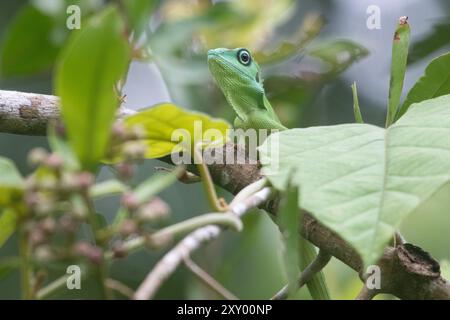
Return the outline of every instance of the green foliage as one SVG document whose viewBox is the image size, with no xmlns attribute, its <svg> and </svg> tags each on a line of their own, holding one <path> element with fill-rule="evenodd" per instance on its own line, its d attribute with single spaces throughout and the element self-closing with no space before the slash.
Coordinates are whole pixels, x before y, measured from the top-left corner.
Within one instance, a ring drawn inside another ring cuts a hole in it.
<svg viewBox="0 0 450 320">
<path fill-rule="evenodd" d="M 0 248 L 5 243 L 14 232 L 16 230 L 17 222 L 17 213 L 13 210 L 8 208 L 6 209 L 0 210 Z"/>
<path fill-rule="evenodd" d="M 169 103 L 165 103 L 141 111 L 126 118 L 125 123 L 128 127 L 139 126 L 143 128 L 145 132 L 145 137 L 143 141 L 147 147 L 146 158 L 158 158 L 177 152 L 184 150 L 181 141 L 185 142 L 189 152 L 199 141 L 213 142 L 226 141 L 226 131 L 231 127 L 225 120 L 211 118 L 206 114 L 184 110 L 176 105 Z M 217 134 L 210 137 L 206 136 L 208 130 L 213 129 Z M 181 137 L 177 136 L 173 138 L 172 136 L 177 131 Z M 192 139 L 189 141 L 184 141 L 184 137 Z M 178 137 L 181 140 L 177 141 Z"/>
<path fill-rule="evenodd" d="M 450 181 L 450 146 L 447 138 L 450 127 L 450 94 L 414 105 L 403 117 L 388 129 L 384 129 L 366 124 L 350 124 L 302 129 L 292 129 L 270 136 L 260 150 L 261 160 L 264 166 L 263 172 L 277 188 L 284 189 L 291 170 L 296 170 L 293 180 L 302 190 L 302 199 L 301 206 L 312 213 L 319 221 L 339 234 L 353 246 L 361 255 L 366 264 L 374 263 L 380 256 L 386 244 L 390 239 L 402 220 L 446 183 Z M 265 146 L 275 143 L 279 139 L 279 151 L 272 151 Z"/>
<path fill-rule="evenodd" d="M 443 261 L 440 261 L 441 273 L 443 278 L 444 277 L 446 279 L 450 279 L 450 261 L 446 260 L 441 260 Z"/>
<path fill-rule="evenodd" d="M 407 97 L 399 111 L 397 118 L 400 118 L 408 109 L 412 104 L 418 102 L 444 95 L 450 93 L 450 53 L 446 53 L 432 60 L 426 69 L 424 74 L 415 84 L 408 94 Z"/>
<path fill-rule="evenodd" d="M 30 4 L 26 4 L 19 12 L 11 24 L 3 42 L 0 63 L 0 72 L 3 77 L 20 76 L 47 70 L 51 67 L 57 55 L 60 44 L 53 33 L 55 25 L 54 20 L 49 16 L 43 13 Z"/>
<path fill-rule="evenodd" d="M 134 193 L 139 204 L 144 203 L 177 181 L 177 180 L 180 175 L 185 169 L 181 167 L 176 167 L 172 172 L 168 173 L 164 173 L 156 174 L 152 176 L 143 182 L 135 188 Z"/>
<path fill-rule="evenodd" d="M 52 151 L 60 155 L 64 160 L 64 165 L 68 168 L 74 170 L 79 169 L 80 166 L 75 155 L 74 154 L 67 141 L 65 141 L 62 137 L 58 135 L 56 125 L 55 123 L 49 123 L 47 130 L 47 139 Z"/>
<path fill-rule="evenodd" d="M 0 247 L 5 243 L 8 238 L 12 235 L 16 228 L 18 213 L 17 208 L 22 199 L 24 185 L 23 180 L 12 161 L 6 158 L 0 157 Z"/>
<path fill-rule="evenodd" d="M 289 296 L 293 295 L 297 292 L 299 271 L 298 267 L 299 265 L 299 259 L 298 255 L 299 249 L 299 216 L 298 212 L 299 194 L 298 186 L 291 186 L 288 185 L 285 192 L 282 196 L 277 217 L 278 217 L 278 224 L 281 230 L 284 247 L 283 257 L 285 270 L 288 281 Z"/>
<path fill-rule="evenodd" d="M 355 120 L 358 123 L 364 123 L 361 113 L 359 105 L 359 101 L 358 96 L 356 82 L 354 82 L 351 87 L 352 88 L 353 102 L 353 108 Z"/>
<path fill-rule="evenodd" d="M 407 62 L 408 50 L 410 35 L 410 27 L 406 20 L 404 21 L 400 17 L 401 21 L 398 24 L 394 36 L 392 50 L 390 82 L 389 91 L 388 108 L 386 120 L 386 126 L 391 125 L 394 121 L 400 102 Z"/>
<path fill-rule="evenodd" d="M 260 64 L 279 62 L 291 57 L 292 56 L 298 54 L 305 49 L 308 44 L 317 37 L 324 24 L 323 18 L 319 16 L 311 14 L 312 15 L 307 15 L 298 29 L 290 38 L 277 44 L 275 47 L 270 50 L 264 50 L 258 51 L 253 54 L 253 56 Z"/>
<path fill-rule="evenodd" d="M 134 32 L 134 38 L 138 39 L 141 34 L 146 28 L 151 14 L 159 1 L 157 0 L 136 0 L 132 1 L 121 1 L 126 11 L 129 21 L 129 25 Z"/>
<path fill-rule="evenodd" d="M 0 280 L 4 279 L 5 278 L 14 271 L 19 268 L 20 264 L 20 259 L 16 258 L 7 258 L 5 259 L 1 259 L 0 262 Z"/>
<path fill-rule="evenodd" d="M 78 32 L 72 34 L 66 47 L 62 54 L 56 74 L 56 93 L 60 96 L 62 105 L 62 114 L 67 130 L 69 142 L 83 169 L 95 170 L 99 161 L 104 156 L 110 134 L 110 128 L 115 116 L 119 100 L 118 93 L 114 91 L 114 86 L 124 75 L 129 59 L 130 50 L 124 35 L 124 26 L 117 11 L 112 6 L 93 18 Z"/>
<path fill-rule="evenodd" d="M 325 42 L 315 46 L 315 47 L 308 51 L 309 55 L 321 59 L 323 62 L 327 63 L 330 70 L 329 72 L 336 74 L 341 72 L 348 68 L 351 64 L 360 59 L 368 55 L 368 50 L 361 45 L 355 42 L 348 40 L 337 40 L 333 41 Z"/>
<path fill-rule="evenodd" d="M 418 40 L 412 43 L 408 59 L 408 63 L 414 63 L 423 59 L 429 55 L 449 45 L 448 36 L 450 32 L 450 23 L 447 18 L 443 18 L 445 19 L 441 19 L 434 24 L 432 31 L 425 34 Z"/>
<path fill-rule="evenodd" d="M 20 174 L 12 161 L 3 157 L 0 157 L 0 207 L 9 205 L 15 200 L 21 196 L 23 188 L 23 180 Z"/>
</svg>

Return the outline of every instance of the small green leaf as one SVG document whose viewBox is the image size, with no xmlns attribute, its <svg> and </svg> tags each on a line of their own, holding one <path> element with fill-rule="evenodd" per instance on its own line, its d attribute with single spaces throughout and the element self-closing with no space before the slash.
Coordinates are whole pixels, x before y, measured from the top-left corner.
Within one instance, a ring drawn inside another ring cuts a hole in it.
<svg viewBox="0 0 450 320">
<path fill-rule="evenodd" d="M 353 106 L 355 121 L 358 123 L 364 123 L 361 113 L 359 105 L 359 101 L 358 96 L 356 82 L 354 82 L 351 87 L 352 88 L 353 100 Z"/>
<path fill-rule="evenodd" d="M 89 192 L 90 196 L 94 198 L 98 198 L 120 194 L 124 192 L 128 189 L 127 185 L 126 185 L 118 180 L 112 179 L 113 180 L 109 180 L 98 183 L 91 187 Z"/>
<path fill-rule="evenodd" d="M 327 63 L 328 63 L 331 69 L 330 72 L 335 74 L 343 71 L 347 68 L 354 62 L 368 55 L 369 51 L 364 47 L 352 41 L 348 40 L 336 40 L 338 41 L 327 42 L 323 43 L 308 51 L 308 54 L 314 57 L 318 58 Z"/>
<path fill-rule="evenodd" d="M 48 142 L 53 152 L 57 153 L 63 158 L 64 164 L 68 169 L 75 170 L 79 169 L 79 164 L 75 156 L 68 143 L 61 137 L 60 137 L 56 131 L 56 125 L 54 122 L 50 122 L 47 129 L 47 136 Z"/>
<path fill-rule="evenodd" d="M 291 296 L 297 292 L 298 286 L 299 268 L 298 270 L 299 263 L 299 259 L 298 255 L 299 251 L 299 212 L 298 208 L 299 198 L 299 194 L 298 187 L 294 185 L 293 186 L 289 185 L 282 196 L 278 213 L 278 224 L 282 233 L 282 237 L 284 245 L 284 250 L 283 255 L 284 265 L 288 280 L 288 286 L 289 296 Z"/>
<path fill-rule="evenodd" d="M 14 201 L 20 199 L 23 189 L 23 180 L 20 174 L 12 161 L 6 158 L 0 157 L 0 207 L 8 205 Z"/>
<path fill-rule="evenodd" d="M 150 20 L 150 16 L 153 10 L 156 6 L 158 2 L 157 0 L 135 0 L 131 1 L 124 1 L 122 2 L 126 10 L 127 14 L 131 27 L 134 32 L 134 38 L 138 39 L 140 35 L 145 29 L 149 24 Z"/>
<path fill-rule="evenodd" d="M 99 212 L 95 213 L 93 218 L 95 219 L 95 224 L 97 227 L 98 228 L 104 228 L 108 225 L 107 221 L 105 217 L 102 213 L 97 213 Z"/>
<path fill-rule="evenodd" d="M 134 189 L 133 193 L 137 200 L 138 204 L 142 204 L 152 199 L 152 197 L 156 195 L 177 181 L 179 176 L 184 170 L 184 168 L 180 166 L 175 168 L 172 172 L 168 173 L 156 173 L 140 184 Z M 126 219 L 129 213 L 123 206 L 117 212 L 113 224 L 118 225 L 125 219 Z"/>
<path fill-rule="evenodd" d="M 11 257 L 13 258 L 8 258 L 0 259 L 0 280 L 4 279 L 5 278 L 15 270 L 19 268 L 20 266 L 20 259 L 16 257 Z"/>
<path fill-rule="evenodd" d="M 184 171 L 184 167 L 176 167 L 172 172 L 168 173 L 157 173 L 153 175 L 135 188 L 134 193 L 139 203 L 147 202 L 152 197 L 176 182 L 181 173 Z"/>
<path fill-rule="evenodd" d="M 2 209 L 4 210 L 0 210 L 0 246 L 1 248 L 4 244 L 14 232 L 16 230 L 17 220 L 17 215 L 15 211 L 11 209 Z"/>
<path fill-rule="evenodd" d="M 313 214 L 317 220 L 337 233 L 359 252 L 365 264 L 373 264 L 380 256 L 402 221 L 443 186 L 450 182 L 450 146 L 448 135 L 450 128 L 450 94 L 414 104 L 407 113 L 394 124 L 386 129 L 367 124 L 348 124 L 300 129 L 291 129 L 270 135 L 259 149 L 260 159 L 263 166 L 263 172 L 276 188 L 283 190 L 291 175 L 292 170 L 296 170 L 292 182 L 301 187 L 302 196 L 301 206 Z"/>
<path fill-rule="evenodd" d="M 286 59 L 302 51 L 319 33 L 324 25 L 324 21 L 322 17 L 315 14 L 311 14 L 306 16 L 299 28 L 292 38 L 281 42 L 274 49 L 267 51 L 258 51 L 253 53 L 253 58 L 261 64 L 278 62 Z"/>
<path fill-rule="evenodd" d="M 94 170 L 105 153 L 110 134 L 110 128 L 113 122 L 119 101 L 118 97 L 114 89 L 114 84 L 123 76 L 129 61 L 130 48 L 123 33 L 123 24 L 120 16 L 114 7 L 109 7 L 99 14 L 91 18 L 81 30 L 72 34 L 61 56 L 56 75 L 56 93 L 61 97 L 62 111 L 62 116 L 66 126 L 69 142 L 80 162 L 83 169 Z"/>
<path fill-rule="evenodd" d="M 188 111 L 170 103 L 165 103 L 141 111 L 126 118 L 124 123 L 129 127 L 140 125 L 145 129 L 146 135 L 144 142 L 148 148 L 146 154 L 146 158 L 159 158 L 177 152 L 184 150 L 182 143 L 175 138 L 181 138 L 187 133 L 190 141 L 182 141 L 189 142 L 191 149 L 197 143 L 201 141 L 215 142 L 226 141 L 227 135 L 227 130 L 231 127 L 226 121 L 212 118 L 205 114 L 197 112 Z M 174 133 L 176 137 L 173 137 Z"/>
<path fill-rule="evenodd" d="M 62 44 L 59 39 L 64 39 L 64 36 L 59 38 L 55 31 L 55 22 L 53 18 L 43 13 L 30 4 L 26 4 L 20 10 L 14 18 L 6 32 L 2 47 L 0 63 L 0 71 L 1 75 L 6 77 L 27 75 L 32 74 L 50 69 L 55 59 Z"/>
<path fill-rule="evenodd" d="M 450 52 L 449 52 L 434 59 L 427 67 L 424 74 L 415 84 L 409 92 L 404 103 L 403 104 L 398 113 L 396 119 L 400 118 L 407 111 L 411 104 L 444 95 L 450 93 Z"/>
<path fill-rule="evenodd" d="M 410 27 L 405 17 L 401 17 L 396 29 L 394 36 L 392 49 L 391 68 L 389 93 L 388 106 L 386 121 L 386 127 L 390 126 L 394 121 L 400 102 L 407 62 L 408 50 L 410 35 Z"/>
</svg>

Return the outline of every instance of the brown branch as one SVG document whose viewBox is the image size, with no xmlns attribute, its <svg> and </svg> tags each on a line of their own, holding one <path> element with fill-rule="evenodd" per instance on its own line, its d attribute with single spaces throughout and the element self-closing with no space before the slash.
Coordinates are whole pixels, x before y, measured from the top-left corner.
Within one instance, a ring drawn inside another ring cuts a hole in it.
<svg viewBox="0 0 450 320">
<path fill-rule="evenodd" d="M 49 95 L 0 90 L 0 132 L 16 134 L 33 135 L 45 135 L 48 122 L 53 119 L 60 118 L 60 101 L 58 97 Z M 128 109 L 120 109 L 118 117 L 135 112 Z"/>
<path fill-rule="evenodd" d="M 362 288 L 355 299 L 356 300 L 372 300 L 378 293 L 378 291 L 376 290 L 370 289 L 365 285 L 364 284 Z"/>
<path fill-rule="evenodd" d="M 58 97 L 48 95 L 34 94 L 12 91 L 0 91 L 0 132 L 19 134 L 36 135 L 43 135 L 45 134 L 48 121 L 59 117 L 59 101 Z"/>
<path fill-rule="evenodd" d="M 450 283 L 440 276 L 440 268 L 438 263 L 427 253 L 418 247 L 410 244 L 400 244 L 396 248 L 387 247 L 378 263 L 381 270 L 381 286 L 380 293 L 390 293 L 402 299 L 450 299 Z M 35 135 L 45 134 L 45 126 L 49 120 L 59 116 L 58 98 L 52 96 L 6 91 L 0 91 L 0 132 Z M 364 273 L 362 261 L 356 251 L 336 234 L 322 225 L 309 213 L 304 212 L 301 234 L 315 245 L 354 269 L 364 280 Z M 258 165 L 246 163 L 240 164 L 215 164 L 209 165 L 209 169 L 215 183 L 234 194 L 261 177 Z M 245 151 L 230 143 L 221 148 L 216 149 L 216 159 L 218 154 L 224 156 L 233 152 L 235 158 L 245 162 Z M 266 210 L 272 214 L 276 214 L 277 206 L 276 200 L 266 204 Z M 171 163 L 170 158 L 164 158 L 163 161 Z M 195 167 L 188 168 L 195 173 Z"/>
</svg>

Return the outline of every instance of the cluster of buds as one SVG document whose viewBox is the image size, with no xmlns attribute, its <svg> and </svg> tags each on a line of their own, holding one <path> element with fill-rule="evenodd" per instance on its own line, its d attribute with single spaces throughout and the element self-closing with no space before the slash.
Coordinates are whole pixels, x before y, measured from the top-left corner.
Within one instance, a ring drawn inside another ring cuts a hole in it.
<svg viewBox="0 0 450 320">
<path fill-rule="evenodd" d="M 76 238 L 76 234 L 81 223 L 87 220 L 87 210 L 84 206 L 73 204 L 72 197 L 77 194 L 87 195 L 90 187 L 94 184 L 94 177 L 91 173 L 83 171 L 79 172 L 67 169 L 63 158 L 57 153 L 50 153 L 41 148 L 36 148 L 29 153 L 28 160 L 30 165 L 36 169 L 34 173 L 27 177 L 25 187 L 25 201 L 27 212 L 25 228 L 34 257 L 38 261 L 44 263 L 69 256 L 67 248 Z M 54 239 L 60 239 L 61 236 L 71 241 L 54 241 Z M 62 242 L 62 246 L 57 244 Z"/>
<path fill-rule="evenodd" d="M 130 213 L 130 217 L 124 220 L 120 225 L 118 232 L 121 238 L 115 242 L 112 249 L 115 257 L 119 258 L 124 257 L 127 253 L 123 246 L 123 241 L 129 237 L 137 235 L 143 236 L 147 239 L 151 239 L 154 230 L 149 230 L 145 228 L 147 224 L 158 222 L 168 217 L 170 213 L 170 208 L 167 203 L 157 197 L 154 197 L 150 200 L 141 204 L 138 200 L 135 194 L 131 192 L 127 192 L 122 197 L 121 202 L 123 207 Z M 151 244 L 150 247 L 156 247 L 155 245 Z M 150 244 L 151 240 L 146 242 Z"/>
<path fill-rule="evenodd" d="M 120 161 L 115 167 L 118 176 L 121 180 L 128 181 L 133 177 L 134 171 L 134 163 L 144 159 L 147 148 L 143 141 L 147 135 L 144 128 L 140 126 L 134 126 L 130 128 L 126 127 L 122 121 L 117 121 L 113 126 L 112 131 L 110 147 L 108 151 L 107 158 L 112 160 L 114 162 Z"/>
<path fill-rule="evenodd" d="M 81 258 L 93 264 L 102 264 L 107 245 L 112 243 L 112 250 L 115 257 L 122 257 L 127 253 L 123 245 L 125 240 L 135 235 L 140 235 L 150 239 L 155 230 L 146 225 L 156 223 L 168 217 L 170 213 L 170 209 L 167 203 L 157 197 L 142 202 L 133 191 L 128 191 L 122 194 L 121 205 L 128 213 L 128 217 L 121 222 L 118 227 L 110 226 L 96 230 L 95 236 L 101 245 L 94 245 L 82 240 L 77 240 L 77 233 L 81 224 L 90 221 L 93 210 L 90 195 L 90 188 L 95 184 L 95 177 L 89 172 L 77 171 L 66 165 L 62 156 L 57 153 L 51 153 L 41 148 L 36 148 L 31 151 L 28 158 L 29 164 L 37 170 L 26 179 L 25 198 L 27 209 L 26 230 L 34 258 L 44 264 L 55 260 Z M 144 159 L 147 148 L 144 141 L 146 134 L 145 130 L 138 126 L 130 128 L 126 127 L 123 122 L 117 121 L 112 128 L 111 144 L 106 157 L 115 163 L 114 168 L 119 179 L 126 183 L 131 181 L 135 174 L 135 165 Z M 81 202 L 73 199 L 82 199 Z"/>
<path fill-rule="evenodd" d="M 148 201 L 141 204 L 133 192 L 128 192 L 123 195 L 121 200 L 122 206 L 130 212 L 135 220 L 139 223 L 157 222 L 168 217 L 170 213 L 170 208 L 167 203 L 158 197 L 154 197 Z"/>
<path fill-rule="evenodd" d="M 102 248 L 99 247 L 91 244 L 88 242 L 84 241 L 80 241 L 73 246 L 73 251 L 74 255 L 83 257 L 89 261 L 90 263 L 98 265 L 102 262 L 104 258 L 104 254 Z"/>
</svg>

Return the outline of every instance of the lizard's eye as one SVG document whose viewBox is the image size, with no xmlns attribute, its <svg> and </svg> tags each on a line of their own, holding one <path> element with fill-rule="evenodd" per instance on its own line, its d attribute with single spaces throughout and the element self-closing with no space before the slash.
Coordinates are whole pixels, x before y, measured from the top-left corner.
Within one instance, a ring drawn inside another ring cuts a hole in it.
<svg viewBox="0 0 450 320">
<path fill-rule="evenodd" d="M 242 49 L 238 51 L 237 54 L 238 61 L 245 66 L 246 66 L 250 65 L 251 61 L 251 57 L 249 52 L 246 49 Z"/>
</svg>

